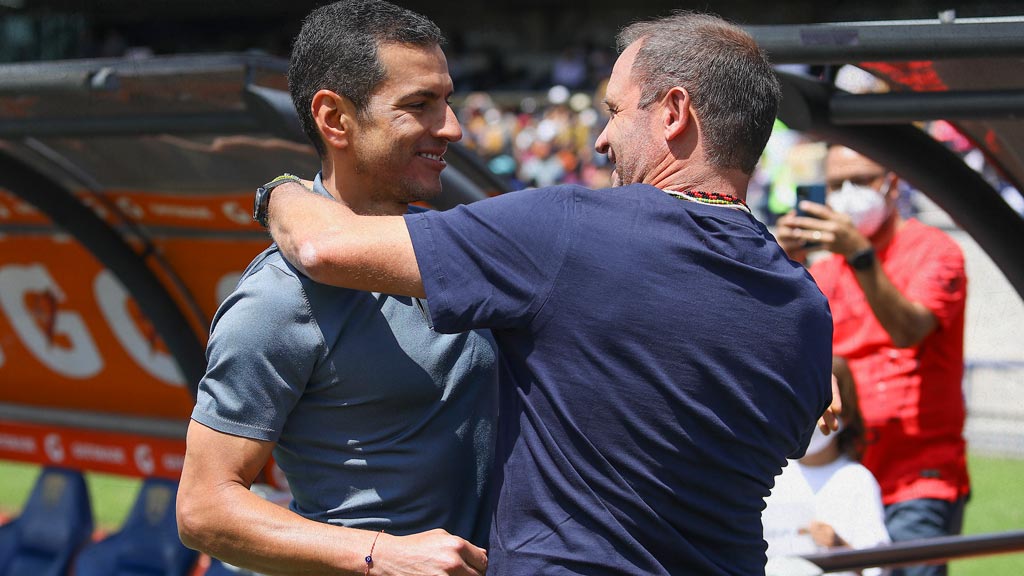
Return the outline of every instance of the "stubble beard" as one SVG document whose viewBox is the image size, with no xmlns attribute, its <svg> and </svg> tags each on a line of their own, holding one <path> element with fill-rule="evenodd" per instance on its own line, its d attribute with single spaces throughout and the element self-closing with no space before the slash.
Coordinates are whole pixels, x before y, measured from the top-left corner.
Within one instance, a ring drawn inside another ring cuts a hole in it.
<svg viewBox="0 0 1024 576">
<path fill-rule="evenodd" d="M 622 154 L 616 153 L 616 167 L 611 178 L 613 186 L 625 186 L 641 182 L 650 168 L 643 165 L 654 157 L 653 143 L 650 141 L 651 135 L 644 132 L 642 122 L 638 120 L 627 133 L 623 134 L 622 142 L 627 143 L 621 150 Z"/>
<path fill-rule="evenodd" d="M 433 200 L 440 192 L 440 182 L 435 186 L 426 186 L 409 178 L 403 178 L 399 175 L 403 167 L 390 162 L 390 158 L 397 154 L 394 150 L 382 155 L 357 155 L 355 162 L 355 174 L 369 178 L 374 184 L 368 195 L 376 203 L 398 203 L 407 204 L 415 202 Z"/>
</svg>

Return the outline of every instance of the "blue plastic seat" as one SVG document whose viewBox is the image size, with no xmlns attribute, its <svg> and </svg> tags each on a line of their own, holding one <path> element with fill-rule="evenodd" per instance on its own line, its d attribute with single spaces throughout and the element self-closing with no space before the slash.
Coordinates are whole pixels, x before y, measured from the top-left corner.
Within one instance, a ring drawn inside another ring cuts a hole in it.
<svg viewBox="0 0 1024 576">
<path fill-rule="evenodd" d="M 43 469 L 19 517 L 0 528 L 0 576 L 63 576 L 74 556 L 91 538 L 93 530 L 93 516 L 85 481 L 80 472 L 68 469 L 48 467 Z"/>
<path fill-rule="evenodd" d="M 120 530 L 99 542 L 85 548 L 74 563 L 74 576 L 187 576 L 198 556 L 197 552 L 187 548 L 179 541 L 175 516 L 175 501 L 178 482 L 152 478 L 144 481 L 132 509 Z"/>
</svg>

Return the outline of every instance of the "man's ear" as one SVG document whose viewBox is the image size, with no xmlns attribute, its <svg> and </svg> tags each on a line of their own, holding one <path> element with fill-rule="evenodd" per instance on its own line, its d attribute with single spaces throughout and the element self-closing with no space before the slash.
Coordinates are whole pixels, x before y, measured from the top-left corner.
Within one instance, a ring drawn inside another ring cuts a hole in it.
<svg viewBox="0 0 1024 576">
<path fill-rule="evenodd" d="M 691 99 L 687 90 L 677 86 L 668 90 L 662 99 L 665 136 L 666 141 L 672 140 L 683 134 L 689 126 L 691 119 L 689 112 L 691 103 Z"/>
<path fill-rule="evenodd" d="M 325 145 L 329 147 L 344 148 L 349 145 L 355 120 L 355 107 L 348 98 L 330 90 L 322 89 L 314 95 L 311 104 L 311 112 Z"/>
</svg>

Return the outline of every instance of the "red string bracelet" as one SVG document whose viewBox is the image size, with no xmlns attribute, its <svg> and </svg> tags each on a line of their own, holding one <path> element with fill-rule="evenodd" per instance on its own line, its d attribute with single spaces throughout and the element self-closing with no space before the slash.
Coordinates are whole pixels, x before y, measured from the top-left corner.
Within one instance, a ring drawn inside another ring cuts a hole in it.
<svg viewBox="0 0 1024 576">
<path fill-rule="evenodd" d="M 377 540 L 382 533 L 384 533 L 384 530 L 382 530 L 375 535 L 375 536 L 368 555 L 364 558 L 366 565 L 364 576 L 368 576 L 371 568 L 373 564 L 373 558 L 372 556 Z"/>
</svg>

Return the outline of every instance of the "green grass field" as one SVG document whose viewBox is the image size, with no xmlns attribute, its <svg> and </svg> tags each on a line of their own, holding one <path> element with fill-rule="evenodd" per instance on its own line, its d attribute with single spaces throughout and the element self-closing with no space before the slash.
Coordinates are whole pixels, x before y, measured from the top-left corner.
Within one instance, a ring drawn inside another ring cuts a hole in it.
<svg viewBox="0 0 1024 576">
<path fill-rule="evenodd" d="M 1024 529 L 1024 460 L 1000 459 L 972 456 L 969 462 L 973 485 L 973 495 L 965 514 L 964 534 L 979 534 Z M 116 476 L 90 473 L 87 477 L 97 528 L 104 532 L 115 531 L 126 516 L 140 485 L 138 480 Z M 16 515 L 22 503 L 26 500 L 38 473 L 37 466 L 8 462 L 0 462 L 0 515 L 8 517 Z M 961 560 L 953 563 L 951 571 L 952 576 L 1014 576 L 1024 574 L 1024 552 Z"/>
<path fill-rule="evenodd" d="M 966 508 L 964 534 L 980 534 L 1012 530 L 1024 530 L 1024 464 L 1024 460 L 1015 460 L 969 457 L 969 471 L 972 481 L 972 497 Z M 950 571 L 953 576 L 1012 576 L 1024 574 L 1024 552 L 960 560 L 953 563 Z"/>
<path fill-rule="evenodd" d="M 110 532 L 116 530 L 126 517 L 141 484 L 140 480 L 121 476 L 93 473 L 86 473 L 86 480 L 90 495 L 96 526 L 101 532 Z M 0 516 L 7 517 L 16 516 L 21 507 L 27 499 L 39 472 L 39 467 L 34 465 L 3 461 L 0 465 Z"/>
</svg>

